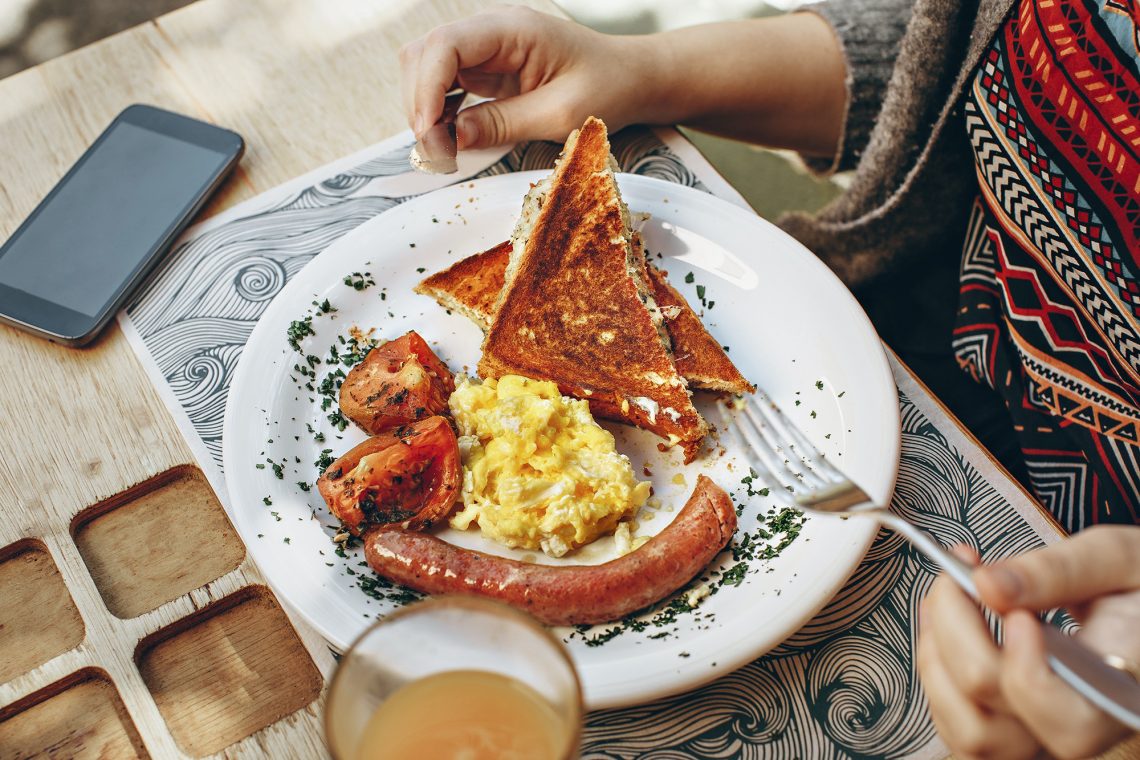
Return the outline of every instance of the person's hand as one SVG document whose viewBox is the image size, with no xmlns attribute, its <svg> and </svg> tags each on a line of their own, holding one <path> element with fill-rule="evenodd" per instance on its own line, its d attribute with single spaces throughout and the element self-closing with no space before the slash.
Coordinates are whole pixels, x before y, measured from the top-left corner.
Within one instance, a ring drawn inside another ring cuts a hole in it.
<svg viewBox="0 0 1140 760">
<path fill-rule="evenodd" d="M 1134 664 L 1140 660 L 1140 527 L 1095 527 L 1051 546 L 980 568 L 973 575 L 984 604 L 1004 617 L 1005 643 L 999 650 L 976 604 L 945 576 L 937 580 L 922 604 L 917 663 L 935 725 L 957 758 L 1034 758 L 1045 752 L 1061 758 L 1086 757 L 1104 751 L 1129 735 L 1129 729 L 1096 708 L 1056 676 L 1047 664 L 1040 624 L 1032 611 L 1064 606 L 1083 624 L 1078 638 L 1094 652 L 1117 655 Z"/>
<path fill-rule="evenodd" d="M 445 94 L 455 83 L 474 94 L 497 99 L 461 111 L 455 124 L 460 149 L 485 147 L 528 139 L 563 140 L 591 114 L 604 120 L 612 132 L 644 115 L 642 95 L 650 79 L 643 74 L 645 38 L 607 36 L 577 24 L 515 5 L 492 10 L 434 29 L 422 38 L 405 45 L 400 52 L 404 107 L 411 127 L 418 137 L 441 116 Z"/>
<path fill-rule="evenodd" d="M 825 156 L 835 154 L 847 105 L 846 65 L 840 44 L 827 21 L 813 12 L 702 25 L 644 36 L 613 36 L 522 7 L 503 7 L 437 28 L 400 50 L 404 110 L 417 137 L 439 120 L 446 93 L 456 84 L 475 94 L 496 99 L 460 111 L 455 124 L 459 149 L 478 148 L 531 139 L 563 140 L 590 115 L 602 118 L 611 132 L 630 124 L 683 124 L 733 138 Z"/>
</svg>

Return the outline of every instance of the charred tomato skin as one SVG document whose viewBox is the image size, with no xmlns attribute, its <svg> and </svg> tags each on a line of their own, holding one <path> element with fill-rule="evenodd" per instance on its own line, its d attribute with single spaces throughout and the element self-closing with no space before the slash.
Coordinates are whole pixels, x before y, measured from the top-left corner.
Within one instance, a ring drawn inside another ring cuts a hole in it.
<svg viewBox="0 0 1140 760">
<path fill-rule="evenodd" d="M 448 418 L 432 415 L 426 419 L 402 425 L 372 437 L 354 447 L 330 465 L 317 481 L 318 490 L 332 513 L 355 535 L 372 525 L 398 524 L 408 530 L 424 530 L 448 517 L 460 495 L 461 471 L 457 439 Z"/>
<path fill-rule="evenodd" d="M 390 428 L 447 412 L 447 400 L 454 388 L 453 375 L 416 331 L 410 331 L 401 337 L 373 348 L 362 361 L 349 372 L 340 390 L 340 406 L 343 414 L 370 434 L 377 435 Z"/>
</svg>

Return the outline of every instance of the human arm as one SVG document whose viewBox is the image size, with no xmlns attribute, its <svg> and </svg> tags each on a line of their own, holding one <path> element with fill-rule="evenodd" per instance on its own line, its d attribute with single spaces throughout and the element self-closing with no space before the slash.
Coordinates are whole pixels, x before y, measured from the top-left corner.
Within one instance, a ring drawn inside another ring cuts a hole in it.
<svg viewBox="0 0 1140 760">
<path fill-rule="evenodd" d="M 978 569 L 973 576 L 984 604 L 1004 616 L 1005 638 L 1002 648 L 994 644 L 984 620 L 974 603 L 944 577 L 937 580 L 923 604 L 917 660 L 935 723 L 956 756 L 1034 758 L 1044 750 L 1058 757 L 1085 757 L 1103 751 L 1130 735 L 1128 729 L 1096 708 L 1059 679 L 1047 666 L 1040 626 L 1033 611 L 1065 606 L 1081 623 L 1080 640 L 1099 654 L 1114 654 L 1134 663 L 1140 660 L 1140 566 L 1140 526 L 1092 528 L 1059 543 Z"/>
<path fill-rule="evenodd" d="M 614 130 L 631 123 L 685 124 L 736 138 L 826 156 L 834 154 L 842 128 L 847 100 L 846 69 L 840 44 L 826 20 L 812 13 L 700 26 L 647 36 L 606 36 L 576 24 L 522 8 L 496 9 L 438 28 L 401 50 L 405 110 L 417 134 L 432 124 L 442 110 L 443 96 L 455 81 L 474 93 L 499 99 L 462 112 L 456 125 L 461 149 L 535 138 L 562 140 L 589 115 L 598 115 Z"/>
</svg>

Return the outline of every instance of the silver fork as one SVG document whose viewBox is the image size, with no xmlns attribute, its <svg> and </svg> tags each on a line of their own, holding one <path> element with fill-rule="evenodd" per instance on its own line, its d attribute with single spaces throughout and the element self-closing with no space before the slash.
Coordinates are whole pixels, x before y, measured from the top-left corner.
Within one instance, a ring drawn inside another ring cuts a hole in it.
<svg viewBox="0 0 1140 760">
<path fill-rule="evenodd" d="M 735 415 L 724 404 L 718 404 L 724 423 L 743 443 L 753 467 L 766 485 L 787 490 L 798 507 L 812 513 L 865 515 L 901 534 L 944 569 L 948 576 L 977 601 L 980 597 L 972 577 L 973 568 L 948 551 L 929 534 L 885 506 L 878 505 L 859 487 L 830 462 L 772 401 L 758 393 L 756 400 L 734 403 Z M 1140 730 L 1140 684 L 1113 659 L 1103 658 L 1047 623 L 1042 623 L 1049 663 L 1054 672 L 1080 693 L 1103 710 L 1134 730 Z"/>
</svg>

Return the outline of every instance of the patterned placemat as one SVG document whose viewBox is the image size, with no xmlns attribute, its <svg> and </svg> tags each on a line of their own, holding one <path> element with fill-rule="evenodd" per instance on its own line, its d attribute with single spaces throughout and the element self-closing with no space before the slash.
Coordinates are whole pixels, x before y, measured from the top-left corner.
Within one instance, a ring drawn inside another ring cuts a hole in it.
<svg viewBox="0 0 1140 760">
<path fill-rule="evenodd" d="M 881 531 L 864 561 L 838 596 L 797 634 L 764 657 L 700 690 L 642 706 L 591 713 L 581 748 L 585 758 L 738 758 L 943 757 L 946 753 L 933 728 L 913 665 L 917 606 L 938 570 L 897 535 Z M 277 188 L 189 230 L 137 299 L 119 316 L 122 327 L 171 410 L 216 490 L 226 498 L 221 466 L 221 439 L 226 397 L 245 342 L 270 301 L 311 258 L 362 223 L 409 198 L 384 194 L 391 178 L 405 171 L 412 139 L 407 132 Z M 1056 538 L 1056 533 L 1032 504 L 892 357 L 902 416 L 902 460 L 893 508 L 925 528 L 945 544 L 967 543 L 988 559 L 1018 553 Z M 714 193 L 742 206 L 744 201 L 676 131 L 633 128 L 614 135 L 612 148 L 623 170 L 680 183 Z M 478 176 L 552 167 L 560 145 L 542 142 L 519 145 Z"/>
</svg>

